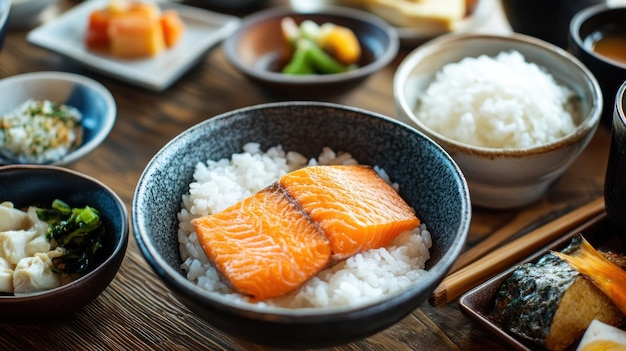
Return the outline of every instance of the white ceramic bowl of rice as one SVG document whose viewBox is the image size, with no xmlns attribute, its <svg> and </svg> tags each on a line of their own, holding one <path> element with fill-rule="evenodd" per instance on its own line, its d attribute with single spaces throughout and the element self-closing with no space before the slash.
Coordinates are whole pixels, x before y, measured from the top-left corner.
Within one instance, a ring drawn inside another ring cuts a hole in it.
<svg viewBox="0 0 626 351">
<path fill-rule="evenodd" d="M 602 109 L 602 93 L 594 76 L 571 54 L 547 42 L 520 34 L 506 36 L 474 34 L 450 34 L 430 41 L 411 52 L 399 65 L 394 78 L 394 95 L 399 119 L 411 123 L 438 143 L 452 156 L 467 178 L 473 205 L 491 208 L 512 208 L 529 204 L 543 197 L 590 142 L 598 126 Z"/>
<path fill-rule="evenodd" d="M 113 96 L 102 84 L 88 77 L 72 73 L 51 71 L 20 74 L 0 79 L 0 145 L 0 165 L 13 164 L 37 164 L 66 165 L 72 163 L 89 154 L 104 141 L 115 124 L 117 109 Z"/>
<path fill-rule="evenodd" d="M 291 348 L 321 347 L 341 344 L 369 336 L 395 323 L 426 301 L 434 289 L 444 277 L 463 246 L 471 218 L 469 195 L 462 173 L 443 149 L 417 130 L 384 116 L 358 109 L 334 104 L 310 102 L 285 102 L 254 106 L 226 113 L 196 125 L 169 142 L 148 164 L 137 185 L 132 207 L 134 233 L 142 253 L 157 274 L 185 305 L 217 328 L 231 335 L 267 345 Z M 413 208 L 423 224 L 414 231 L 401 234 L 389 246 L 360 253 L 321 272 L 292 293 L 260 302 L 251 302 L 231 289 L 204 254 L 190 220 L 199 216 L 209 215 L 266 187 L 290 170 L 312 164 L 356 163 L 373 166 L 395 185 L 402 198 Z"/>
</svg>

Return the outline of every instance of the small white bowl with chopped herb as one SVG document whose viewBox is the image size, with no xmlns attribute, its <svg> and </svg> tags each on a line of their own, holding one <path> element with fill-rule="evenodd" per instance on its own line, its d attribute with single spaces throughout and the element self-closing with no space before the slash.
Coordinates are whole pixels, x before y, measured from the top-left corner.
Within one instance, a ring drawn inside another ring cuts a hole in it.
<svg viewBox="0 0 626 351">
<path fill-rule="evenodd" d="M 101 84 L 87 77 L 76 74 L 61 72 L 35 72 L 12 76 L 0 80 L 0 124 L 0 164 L 40 164 L 63 165 L 72 163 L 88 154 L 104 141 L 115 123 L 117 110 L 115 101 L 111 93 Z"/>
</svg>

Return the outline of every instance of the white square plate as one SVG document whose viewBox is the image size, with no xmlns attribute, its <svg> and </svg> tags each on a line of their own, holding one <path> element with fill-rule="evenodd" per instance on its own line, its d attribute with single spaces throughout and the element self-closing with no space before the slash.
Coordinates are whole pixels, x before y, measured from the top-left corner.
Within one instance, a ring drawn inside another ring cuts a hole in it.
<svg viewBox="0 0 626 351">
<path fill-rule="evenodd" d="M 109 0 L 89 0 L 78 5 L 54 19 L 34 29 L 28 33 L 27 40 L 31 43 L 66 56 L 79 62 L 94 70 L 121 80 L 153 90 L 158 91 L 166 89 L 185 72 L 201 59 L 208 50 L 234 31 L 240 24 L 239 18 L 202 9 L 170 2 L 156 1 L 162 10 L 173 9 L 178 12 L 186 27 L 181 41 L 174 47 L 161 53 L 156 57 L 141 59 L 120 59 L 112 56 L 91 51 L 87 49 L 84 39 L 90 13 L 95 10 L 106 7 Z"/>
</svg>

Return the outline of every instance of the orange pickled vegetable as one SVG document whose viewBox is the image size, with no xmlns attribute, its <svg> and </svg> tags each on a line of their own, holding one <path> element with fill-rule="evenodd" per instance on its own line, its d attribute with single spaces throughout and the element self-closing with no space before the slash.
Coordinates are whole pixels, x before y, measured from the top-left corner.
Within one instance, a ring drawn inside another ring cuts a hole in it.
<svg viewBox="0 0 626 351">
<path fill-rule="evenodd" d="M 85 41 L 88 48 L 93 49 L 106 49 L 110 46 L 110 41 L 108 33 L 108 28 L 110 20 L 110 12 L 104 8 L 91 13 L 89 17 L 86 36 L 85 37 Z"/>
<path fill-rule="evenodd" d="M 89 16 L 87 30 L 85 36 L 85 43 L 89 49 L 106 51 L 114 56 L 124 58 L 135 58 L 156 56 L 167 48 L 171 48 L 179 42 L 184 32 L 184 23 L 176 11 L 172 10 L 161 11 L 155 3 L 124 0 L 110 0 L 107 7 L 93 11 Z"/>
<path fill-rule="evenodd" d="M 344 64 L 349 65 L 357 63 L 361 55 L 361 48 L 358 39 L 352 30 L 346 27 L 335 25 L 330 25 L 322 41 L 322 48 L 336 59 Z"/>
<path fill-rule="evenodd" d="M 161 19 L 160 19 L 164 37 L 166 47 L 170 48 L 177 44 L 180 40 L 184 32 L 185 28 L 184 24 L 182 20 L 176 11 L 172 10 L 167 10 L 162 13 Z"/>
<path fill-rule="evenodd" d="M 353 31 L 349 28 L 328 22 L 320 25 L 310 20 L 305 20 L 298 24 L 291 18 L 286 17 L 281 20 L 281 29 L 282 35 L 287 45 L 284 56 L 289 56 L 282 72 L 288 74 L 330 74 L 344 72 L 356 68 L 362 54 L 359 40 Z"/>
<path fill-rule="evenodd" d="M 153 19 L 144 13 L 140 12 L 130 12 L 115 16 L 111 20 L 109 27 L 109 35 L 111 40 L 110 51 L 113 56 L 128 58 L 132 58 L 150 56 L 154 56 L 161 52 L 165 46 L 162 29 L 158 20 Z"/>
</svg>

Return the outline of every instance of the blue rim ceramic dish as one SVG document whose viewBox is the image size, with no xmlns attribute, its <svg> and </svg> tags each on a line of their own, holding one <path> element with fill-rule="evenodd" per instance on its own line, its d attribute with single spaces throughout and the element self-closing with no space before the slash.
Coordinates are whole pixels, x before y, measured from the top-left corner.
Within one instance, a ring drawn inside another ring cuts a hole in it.
<svg viewBox="0 0 626 351">
<path fill-rule="evenodd" d="M 62 103 L 75 107 L 83 114 L 83 143 L 60 160 L 50 163 L 54 165 L 66 165 L 74 162 L 87 155 L 100 145 L 106 138 L 115 124 L 117 109 L 115 101 L 111 93 L 101 84 L 87 77 L 77 74 L 61 72 L 32 72 L 8 77 L 0 80 L 0 114 L 4 114 L 13 110 L 29 99 L 40 100 L 48 100 Z M 0 165 L 18 163 L 13 160 L 4 159 L 0 158 Z"/>
</svg>

